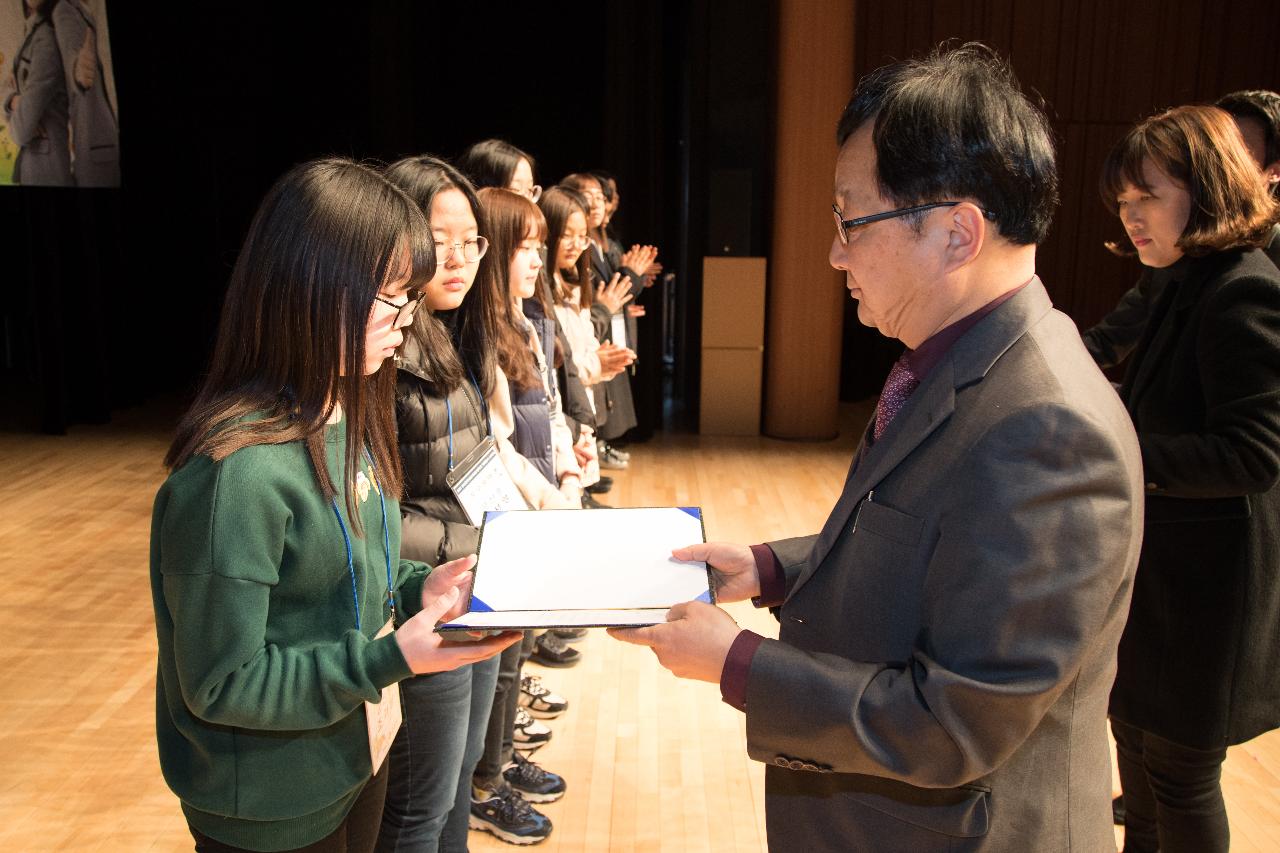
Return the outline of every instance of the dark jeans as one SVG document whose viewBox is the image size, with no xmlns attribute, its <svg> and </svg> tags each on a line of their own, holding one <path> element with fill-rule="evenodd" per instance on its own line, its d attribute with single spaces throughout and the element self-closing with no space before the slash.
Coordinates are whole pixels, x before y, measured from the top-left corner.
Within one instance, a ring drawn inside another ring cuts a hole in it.
<svg viewBox="0 0 1280 853">
<path fill-rule="evenodd" d="M 500 654 L 496 685 L 482 755 L 475 767 L 474 778 L 477 784 L 488 785 L 499 776 L 504 765 L 512 760 L 514 722 L 518 707 L 520 675 L 523 663 L 533 652 L 534 632 L 526 631 L 522 642 L 509 647 Z"/>
<path fill-rule="evenodd" d="M 357 798 L 346 818 L 334 831 L 324 838 L 314 843 L 286 853 L 371 853 L 376 842 L 389 775 L 386 761 L 384 766 L 366 785 Z M 188 827 L 194 839 L 196 853 L 248 853 L 244 849 L 223 844 L 204 835 L 194 828 Z"/>
<path fill-rule="evenodd" d="M 417 676 L 401 682 L 405 720 L 393 744 L 387 761 L 391 773 L 377 846 L 378 853 L 467 851 L 472 772 L 482 753 L 498 668 L 497 657 L 451 671 Z"/>
<path fill-rule="evenodd" d="M 1112 718 L 1111 724 L 1117 745 L 1118 765 L 1125 808 L 1125 853 L 1226 853 L 1229 848 L 1229 826 L 1220 784 L 1222 766 L 1227 749 L 1201 750 L 1177 744 Z"/>
</svg>

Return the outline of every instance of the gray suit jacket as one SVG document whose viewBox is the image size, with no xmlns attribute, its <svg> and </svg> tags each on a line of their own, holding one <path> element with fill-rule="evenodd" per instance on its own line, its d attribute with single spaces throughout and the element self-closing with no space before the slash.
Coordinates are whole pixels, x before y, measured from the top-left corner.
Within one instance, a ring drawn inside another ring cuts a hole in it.
<svg viewBox="0 0 1280 853">
<path fill-rule="evenodd" d="M 807 851 L 1113 851 L 1106 707 L 1140 545 L 1143 489 L 1139 449 L 1128 414 L 1083 347 L 1072 321 L 1053 309 L 1038 279 L 983 319 L 956 342 L 853 470 L 820 536 L 771 543 L 787 574 L 788 595 L 780 610 L 780 641 L 764 640 L 752 662 L 747 688 L 748 752 L 767 767 L 767 822 L 771 849 Z"/>
<path fill-rule="evenodd" d="M 68 128 L 68 102 L 62 62 L 52 23 L 46 18 L 40 18 L 30 26 L 13 66 L 17 95 L 21 96 L 17 108 L 13 109 L 13 99 L 6 96 L 4 105 L 10 138 L 20 147 L 13 174 L 13 182 L 25 185 L 68 186 L 72 184 Z"/>
<path fill-rule="evenodd" d="M 116 118 L 108 97 L 104 66 L 99 57 L 95 82 L 87 89 L 81 89 L 73 77 L 78 52 L 88 32 L 96 33 L 90 11 L 82 0 L 63 0 L 53 11 L 52 16 L 63 64 L 69 103 L 69 117 L 72 147 L 75 153 L 73 171 L 75 185 L 82 187 L 114 187 L 120 185 L 119 146 Z"/>
</svg>

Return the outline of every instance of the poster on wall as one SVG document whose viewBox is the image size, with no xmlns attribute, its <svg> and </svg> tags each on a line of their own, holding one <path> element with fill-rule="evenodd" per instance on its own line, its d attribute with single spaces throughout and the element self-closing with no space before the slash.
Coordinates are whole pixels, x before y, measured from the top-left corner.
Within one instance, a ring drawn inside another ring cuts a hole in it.
<svg viewBox="0 0 1280 853">
<path fill-rule="evenodd" d="M 0 0 L 0 185 L 114 187 L 120 186 L 119 141 L 116 95 L 104 0 Z"/>
</svg>

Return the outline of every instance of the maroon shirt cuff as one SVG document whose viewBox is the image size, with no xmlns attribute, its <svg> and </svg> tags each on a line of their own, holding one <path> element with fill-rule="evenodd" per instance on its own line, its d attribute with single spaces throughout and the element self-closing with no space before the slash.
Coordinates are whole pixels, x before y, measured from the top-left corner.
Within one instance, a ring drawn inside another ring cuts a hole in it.
<svg viewBox="0 0 1280 853">
<path fill-rule="evenodd" d="M 754 557 L 761 590 L 760 595 L 751 599 L 753 605 L 758 608 L 778 606 L 782 604 L 786 596 L 786 581 L 785 574 L 776 555 L 767 544 L 749 546 Z"/>
<path fill-rule="evenodd" d="M 765 638 L 748 630 L 742 630 L 735 639 L 728 653 L 721 674 L 720 685 L 723 702 L 741 711 L 746 711 L 747 683 L 752 660 L 757 649 Z"/>
</svg>

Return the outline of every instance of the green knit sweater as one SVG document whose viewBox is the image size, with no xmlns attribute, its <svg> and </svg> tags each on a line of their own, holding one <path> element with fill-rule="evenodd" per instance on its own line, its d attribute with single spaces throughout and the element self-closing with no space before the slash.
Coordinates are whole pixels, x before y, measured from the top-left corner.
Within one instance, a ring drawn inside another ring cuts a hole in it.
<svg viewBox="0 0 1280 853">
<path fill-rule="evenodd" d="M 304 846 L 325 837 L 342 821 L 372 773 L 363 702 L 379 700 L 381 689 L 412 674 L 393 636 L 372 640 L 389 616 L 382 512 L 376 480 L 366 461 L 359 468 L 373 485 L 346 483 L 355 492 L 365 535 L 357 539 L 342 494 L 337 501 L 350 536 L 361 617 L 360 631 L 342 532 L 332 506 L 320 493 L 303 444 L 248 446 L 218 463 L 198 456 L 170 475 L 157 494 L 153 513 L 150 572 L 158 639 L 157 737 L 162 770 L 192 826 L 220 842 L 253 850 L 274 851 Z M 426 565 L 400 559 L 400 511 L 396 499 L 386 496 L 386 516 L 397 609 L 402 618 L 419 610 Z M 344 483 L 345 420 L 326 429 L 326 457 L 334 484 Z"/>
</svg>

